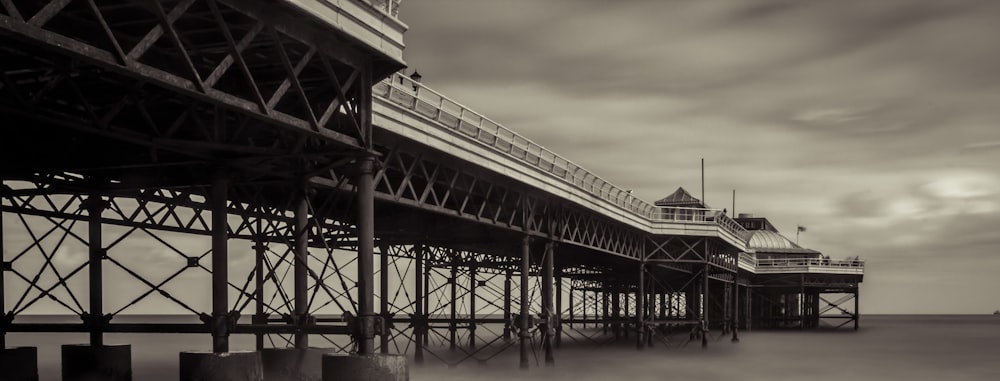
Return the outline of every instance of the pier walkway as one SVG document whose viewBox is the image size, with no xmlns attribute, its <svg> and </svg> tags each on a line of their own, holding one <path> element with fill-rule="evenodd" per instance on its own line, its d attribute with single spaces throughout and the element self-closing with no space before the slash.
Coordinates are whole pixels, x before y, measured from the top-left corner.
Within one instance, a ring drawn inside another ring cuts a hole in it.
<svg viewBox="0 0 1000 381">
<path fill-rule="evenodd" d="M 403 361 L 486 361 L 502 351 L 519 348 L 521 367 L 530 366 L 531 342 L 539 342 L 550 365 L 563 337 L 596 341 L 633 336 L 641 349 L 680 333 L 703 342 L 715 331 L 738 337 L 738 329 L 859 324 L 857 297 L 865 263 L 860 260 L 832 260 L 788 242 L 795 255 L 752 244 L 754 234 L 779 234 L 763 219 L 734 217 L 704 205 L 658 205 L 640 199 L 586 169 L 402 74 L 405 24 L 398 17 L 399 1 L 129 0 L 0 0 L 0 244 L 4 250 L 0 279 L 0 348 L 8 335 L 42 332 L 88 332 L 90 346 L 64 347 L 64 364 L 80 365 L 63 374 L 121 373 L 128 347 L 104 345 L 104 333 L 122 332 L 203 334 L 209 353 L 181 355 L 182 377 L 197 378 L 202 364 L 239 358 L 234 367 L 259 362 L 264 379 L 301 355 L 316 361 L 295 371 L 317 377 L 320 354 L 327 351 L 384 356 L 380 366 L 391 368 Z M 127 322 L 127 314 L 184 313 L 194 321 Z M 231 335 L 254 335 L 257 351 L 229 358 Z M 79 322 L 34 322 L 21 317 L 33 314 L 78 315 Z M 4 358 L 31 365 L 31 350 L 4 349 Z M 105 360 L 80 364 L 81 357 Z"/>
</svg>

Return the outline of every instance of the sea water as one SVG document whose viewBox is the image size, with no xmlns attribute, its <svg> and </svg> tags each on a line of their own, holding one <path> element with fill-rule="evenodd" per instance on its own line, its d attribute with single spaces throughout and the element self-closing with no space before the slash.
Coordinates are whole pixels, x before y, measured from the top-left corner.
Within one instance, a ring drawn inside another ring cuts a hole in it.
<svg viewBox="0 0 1000 381">
<path fill-rule="evenodd" d="M 819 380 L 855 381 L 862 380 L 909 380 L 913 381 L 1000 380 L 1000 317 L 988 315 L 975 316 L 871 315 L 863 317 L 859 332 L 844 328 L 834 331 L 744 331 L 739 333 L 740 342 L 732 343 L 729 336 L 714 332 L 707 348 L 703 349 L 698 341 L 683 345 L 677 341 L 637 351 L 633 338 L 609 344 L 579 343 L 568 337 L 563 337 L 563 345 L 555 353 L 555 365 L 547 368 L 540 350 L 530 355 L 531 369 L 519 370 L 518 346 L 514 346 L 486 362 L 466 361 L 456 367 L 444 366 L 428 354 L 426 365 L 411 365 L 410 376 L 413 381 L 490 380 L 542 380 L 565 381 L 606 380 Z M 132 344 L 134 381 L 177 380 L 178 353 L 187 350 L 205 350 L 210 348 L 211 338 L 207 335 L 177 334 L 105 334 L 108 344 Z M 50 333 L 9 333 L 7 339 L 8 346 L 31 345 L 38 347 L 40 380 L 60 380 L 59 344 L 87 342 L 87 334 Z M 253 336 L 239 335 L 231 337 L 232 350 L 253 349 Z M 145 318 L 121 317 L 137 322 Z M 163 321 L 162 318 L 145 317 L 151 321 Z M 56 321 L 60 318 L 50 317 L 41 320 Z"/>
</svg>

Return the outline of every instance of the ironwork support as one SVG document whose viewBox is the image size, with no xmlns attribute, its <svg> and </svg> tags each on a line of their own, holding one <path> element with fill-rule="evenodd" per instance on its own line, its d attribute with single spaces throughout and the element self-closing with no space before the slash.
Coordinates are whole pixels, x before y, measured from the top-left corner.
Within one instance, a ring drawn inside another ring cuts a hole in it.
<svg viewBox="0 0 1000 381">
<path fill-rule="evenodd" d="M 621 326 L 620 322 L 621 316 L 621 309 L 622 305 L 620 296 L 622 287 L 616 283 L 612 287 L 611 301 L 612 315 L 613 322 L 612 323 L 612 328 L 615 340 L 621 339 Z"/>
<path fill-rule="evenodd" d="M 855 288 L 854 291 L 854 329 L 856 332 L 859 328 L 860 313 L 859 306 L 860 292 L 859 288 Z"/>
<path fill-rule="evenodd" d="M 702 282 L 703 280 L 701 291 L 702 293 L 701 298 L 702 329 L 702 343 L 701 341 L 702 348 L 707 348 L 708 342 L 708 334 L 710 330 L 709 323 L 709 311 L 710 307 L 709 292 L 709 272 L 710 268 L 708 263 L 706 261 L 702 276 Z"/>
<path fill-rule="evenodd" d="M 357 336 L 358 350 L 359 355 L 374 355 L 375 314 L 374 309 L 374 187 L 373 181 L 375 158 L 370 155 L 359 159 L 359 172 L 357 176 L 357 208 L 358 220 L 357 224 L 358 244 L 358 301 L 359 325 L 360 331 Z"/>
<path fill-rule="evenodd" d="M 555 342 L 556 348 L 561 348 L 562 329 L 563 305 L 562 301 L 563 293 L 563 279 L 562 268 L 559 268 L 556 278 L 555 303 L 555 313 L 556 319 L 555 323 L 556 327 L 555 336 Z M 572 287 L 570 287 L 569 302 L 570 319 L 572 319 Z"/>
<path fill-rule="evenodd" d="M 512 326 L 511 317 L 511 286 L 512 270 L 508 269 L 505 273 L 504 283 L 503 312 L 504 327 L 503 330 L 503 337 L 505 341 L 509 342 L 511 338 L 511 330 Z"/>
<path fill-rule="evenodd" d="M 424 279 L 424 247 L 421 243 L 414 248 L 415 253 L 414 274 L 415 283 L 414 285 L 415 291 L 414 314 L 412 321 L 415 347 L 414 358 L 415 363 L 420 364 L 424 363 L 424 344 L 423 337 L 426 333 L 426 318 L 424 314 L 423 304 L 426 297 L 424 294 L 425 291 L 423 287 Z"/>
<path fill-rule="evenodd" d="M 645 264 L 640 263 L 639 267 L 637 285 L 635 310 L 636 336 L 637 349 L 642 350 L 645 345 L 644 338 L 646 310 L 644 303 L 646 302 L 645 285 Z"/>
<path fill-rule="evenodd" d="M 736 343 L 740 341 L 738 334 L 739 326 L 739 303 L 740 305 L 739 291 L 738 274 L 734 274 L 733 286 L 732 296 L 733 294 L 732 303 L 733 310 L 732 315 L 732 335 L 731 342 Z"/>
<path fill-rule="evenodd" d="M 4 213 L 4 207 L 2 198 L 6 188 L 2 179 L 0 179 L 0 350 L 6 348 L 6 343 L 5 338 L 7 331 L 7 314 L 5 298 L 5 284 L 6 260 L 5 256 L 6 252 L 4 242 L 4 225 L 3 221 Z"/>
<path fill-rule="evenodd" d="M 308 248 L 309 230 L 308 221 L 308 194 L 306 189 L 301 189 L 297 199 L 294 217 L 294 256 L 295 256 L 293 277 L 294 281 L 294 320 L 300 328 L 308 323 L 308 259 L 309 255 Z M 308 334 L 300 331 L 294 335 L 294 347 L 298 349 L 308 349 Z"/>
<path fill-rule="evenodd" d="M 601 316 L 602 324 L 602 330 L 603 334 L 607 335 L 609 326 L 608 322 L 609 320 L 609 287 L 609 283 L 606 278 L 602 284 L 602 296 L 601 294 L 602 312 Z"/>
<path fill-rule="evenodd" d="M 521 253 L 520 280 L 520 307 L 518 323 L 519 325 L 520 363 L 520 369 L 529 369 L 529 354 L 531 350 L 529 341 L 530 337 L 530 304 L 529 295 L 530 247 L 531 237 L 526 235 L 522 238 Z"/>
<path fill-rule="evenodd" d="M 268 320 L 264 310 L 265 302 L 264 297 L 264 265 L 264 257 L 266 253 L 265 236 L 262 230 L 262 220 L 258 219 L 257 224 L 255 240 L 253 248 L 255 252 L 255 288 L 254 292 L 255 304 L 255 314 L 253 320 L 254 324 L 266 325 Z M 264 333 L 255 333 L 255 348 L 259 351 L 264 348 Z"/>
<path fill-rule="evenodd" d="M 385 354 L 389 354 L 389 343 L 391 335 L 389 331 L 390 314 L 389 309 L 389 248 L 383 245 L 380 250 L 380 292 L 380 315 L 382 320 L 381 324 L 382 330 L 379 336 L 380 340 L 380 353 Z"/>
<path fill-rule="evenodd" d="M 469 328 L 468 326 L 469 334 L 469 348 L 474 351 L 476 347 L 476 289 L 477 284 L 476 277 L 476 268 L 473 264 L 469 269 L 470 284 L 469 285 Z"/>
<path fill-rule="evenodd" d="M 102 261 L 106 254 L 102 240 L 102 214 L 108 205 L 98 193 L 92 193 L 84 203 L 88 213 L 88 236 L 89 258 L 88 268 L 89 272 L 89 287 L 90 307 L 89 316 L 86 317 L 90 330 L 89 334 L 91 346 L 98 347 L 103 346 L 103 331 L 104 327 L 103 306 L 103 274 Z"/>
<path fill-rule="evenodd" d="M 224 174 L 220 173 L 215 176 L 212 184 L 210 201 L 212 214 L 211 220 L 212 230 L 212 319 L 213 353 L 225 353 L 229 351 L 228 277 L 228 232 L 227 209 L 229 180 Z"/>
<path fill-rule="evenodd" d="M 542 268 L 543 280 L 541 285 L 542 291 L 542 295 L 543 345 L 545 353 L 545 362 L 547 366 L 554 365 L 553 342 L 553 336 L 555 317 L 553 305 L 554 262 L 555 242 L 548 242 L 545 246 L 545 253 L 543 257 L 543 270 Z"/>
<path fill-rule="evenodd" d="M 449 306 L 450 310 L 449 329 L 449 347 L 453 352 L 457 347 L 457 295 L 457 280 L 458 272 L 457 255 L 452 253 L 453 257 L 452 258 L 451 271 L 449 280 L 450 292 Z"/>
</svg>

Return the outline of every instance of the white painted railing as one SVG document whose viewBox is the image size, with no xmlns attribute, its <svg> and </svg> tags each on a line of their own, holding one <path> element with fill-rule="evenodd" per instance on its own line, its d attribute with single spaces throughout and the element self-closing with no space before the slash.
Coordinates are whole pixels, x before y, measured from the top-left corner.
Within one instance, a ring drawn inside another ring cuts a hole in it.
<svg viewBox="0 0 1000 381">
<path fill-rule="evenodd" d="M 840 268 L 864 268 L 864 260 L 856 259 L 837 260 L 818 258 L 784 258 L 780 259 L 756 259 L 756 267 L 760 268 L 767 267 L 817 267 Z"/>
<path fill-rule="evenodd" d="M 620 208 L 653 221 L 697 222 L 716 225 L 746 243 L 749 239 L 749 232 L 719 210 L 699 208 L 659 207 L 632 196 L 630 192 L 614 185 L 593 173 L 484 116 L 405 76 L 397 74 L 375 85 L 373 90 L 374 96 L 384 98 L 438 123 L 454 134 L 463 136 L 478 143 L 489 147 L 501 154 L 507 155 L 571 184 L 583 191 L 598 197 Z"/>
<path fill-rule="evenodd" d="M 754 254 L 744 253 L 739 254 L 739 267 L 754 273 L 826 273 L 849 274 L 863 274 L 864 270 L 864 260 L 856 259 L 835 260 L 820 258 L 791 258 L 769 259 L 757 259 Z"/>
<path fill-rule="evenodd" d="M 394 17 L 398 17 L 399 7 L 401 0 L 359 0 L 371 6 L 382 11 L 385 13 Z"/>
</svg>

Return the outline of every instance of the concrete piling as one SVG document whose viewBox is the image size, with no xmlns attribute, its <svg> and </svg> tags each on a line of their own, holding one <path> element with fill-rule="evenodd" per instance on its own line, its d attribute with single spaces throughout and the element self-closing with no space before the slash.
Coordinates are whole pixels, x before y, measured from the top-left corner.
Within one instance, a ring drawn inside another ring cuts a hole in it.
<svg viewBox="0 0 1000 381">
<path fill-rule="evenodd" d="M 2 369 L 0 376 L 3 380 L 12 381 L 38 381 L 37 354 L 37 347 L 9 347 L 5 348 L 0 348 L 0 369 Z"/>
<path fill-rule="evenodd" d="M 180 353 L 179 361 L 180 373 L 179 381 L 264 381 L 261 356 L 260 352 L 250 351 L 215 353 L 211 352 L 189 351 Z"/>
<path fill-rule="evenodd" d="M 62 380 L 67 381 L 132 381 L 131 354 L 131 345 L 109 345 L 93 346 L 85 344 L 72 344 L 70 345 L 62 345 L 61 349 L 62 367 Z"/>
<path fill-rule="evenodd" d="M 385 354 L 357 355 L 331 354 L 325 354 L 322 358 L 322 365 L 323 381 L 409 381 L 408 367 L 405 355 Z"/>
</svg>

